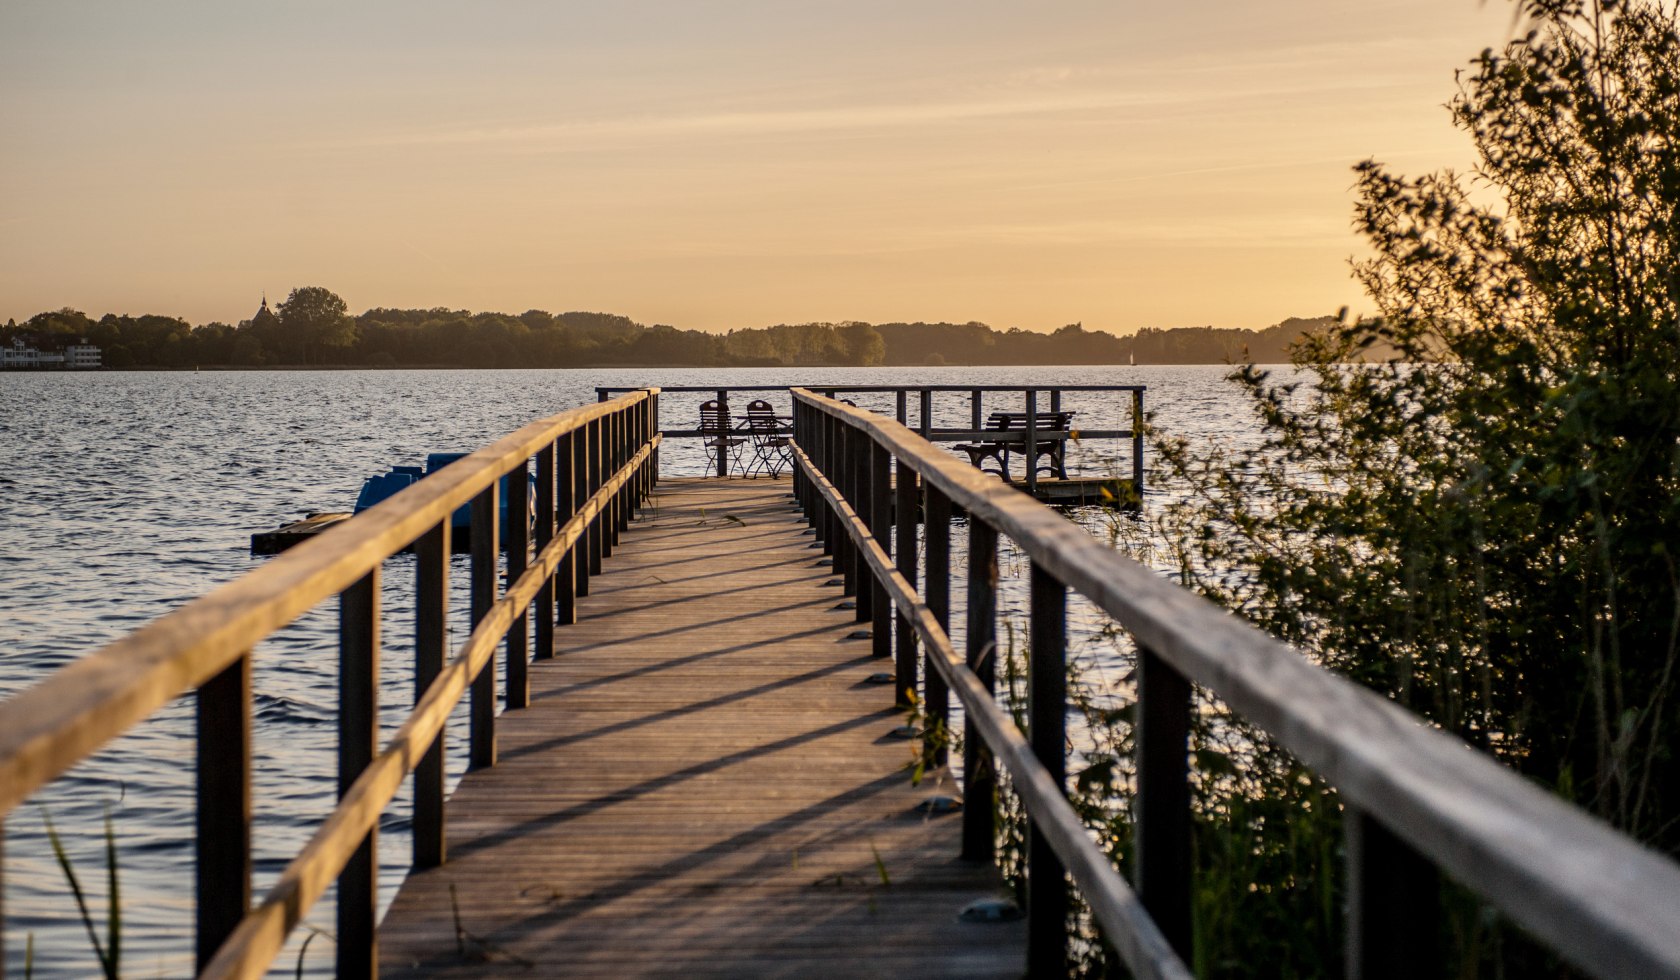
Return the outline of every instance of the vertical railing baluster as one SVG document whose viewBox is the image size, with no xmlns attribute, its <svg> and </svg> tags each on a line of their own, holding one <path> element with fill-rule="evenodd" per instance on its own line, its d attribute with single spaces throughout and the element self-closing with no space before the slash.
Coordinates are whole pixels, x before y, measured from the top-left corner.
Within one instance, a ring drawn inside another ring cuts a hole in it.
<svg viewBox="0 0 1680 980">
<path fill-rule="evenodd" d="M 662 394 L 656 390 L 651 397 L 652 406 L 651 410 L 650 437 L 661 433 L 660 403 Z M 657 485 L 660 476 L 660 451 L 657 447 L 653 450 L 650 477 L 651 484 Z"/>
<path fill-rule="evenodd" d="M 1188 761 L 1191 688 L 1184 676 L 1141 644 L 1138 650 L 1136 726 L 1135 742 L 1137 781 L 1135 812 L 1136 887 L 1143 905 L 1180 956 L 1188 958 L 1191 952 L 1191 817 Z"/>
<path fill-rule="evenodd" d="M 1029 494 L 1036 493 L 1037 485 L 1037 390 L 1028 388 L 1026 392 L 1026 427 L 1024 435 L 1024 453 L 1026 464 L 1026 487 Z"/>
<path fill-rule="evenodd" d="M 1440 873 L 1433 864 L 1363 810 L 1350 805 L 1344 811 L 1347 881 L 1347 927 L 1345 974 L 1351 980 L 1382 980 L 1445 975 L 1440 935 Z"/>
<path fill-rule="evenodd" d="M 442 671 L 448 652 L 447 622 L 449 598 L 451 520 L 448 516 L 416 540 L 415 700 L 417 704 Z M 445 738 L 441 732 L 422 756 L 414 771 L 413 863 L 417 870 L 440 866 L 446 858 L 444 797 L 445 783 Z"/>
<path fill-rule="evenodd" d="M 994 691 L 995 684 L 998 565 L 998 536 L 996 530 L 970 514 L 966 582 L 965 660 L 989 695 Z M 995 819 L 997 784 L 995 764 L 991 753 L 970 714 L 965 717 L 964 742 L 964 792 L 962 857 L 990 863 L 995 855 Z"/>
<path fill-rule="evenodd" d="M 588 456 L 589 468 L 588 492 L 584 499 L 590 500 L 604 483 L 603 421 L 599 419 L 588 423 Z M 590 523 L 590 534 L 589 575 L 594 576 L 601 574 L 603 560 L 609 554 L 604 515 L 604 511 L 599 511 Z"/>
<path fill-rule="evenodd" d="M 380 569 L 378 565 L 340 594 L 340 612 L 338 797 L 341 801 L 372 760 L 377 748 L 379 722 L 377 696 L 378 690 Z M 338 878 L 337 902 L 336 971 L 339 978 L 371 977 L 377 975 L 377 824 L 357 847 Z"/>
<path fill-rule="evenodd" d="M 248 651 L 197 689 L 196 696 L 197 758 L 196 791 L 196 963 L 201 971 L 249 910 L 251 897 L 251 695 L 252 655 Z"/>
<path fill-rule="evenodd" d="M 977 431 L 983 429 L 983 396 L 982 389 L 971 389 L 970 395 L 971 399 L 971 429 Z"/>
<path fill-rule="evenodd" d="M 943 631 L 950 635 L 950 531 L 951 509 L 949 498 L 932 484 L 926 484 L 922 499 L 925 547 L 923 590 L 924 602 Z M 948 745 L 950 741 L 950 703 L 948 685 L 942 673 L 929 661 L 934 654 L 930 649 L 923 654 L 923 682 L 928 724 L 934 729 L 935 741 L 932 764 L 940 767 L 948 764 Z"/>
<path fill-rule="evenodd" d="M 868 481 L 865 492 L 869 500 L 869 516 L 865 522 L 869 532 L 890 560 L 892 552 L 892 454 L 886 449 L 876 444 L 872 438 L 859 431 L 869 456 Z M 872 624 L 872 652 L 875 657 L 886 658 L 893 656 L 893 629 L 894 607 L 884 581 L 870 569 L 867 574 L 868 592 L 870 596 L 870 620 Z M 901 677 L 896 686 L 902 692 L 906 678 Z M 860 580 L 860 598 L 864 593 L 864 583 Z M 913 674 L 909 681 L 914 684 Z"/>
<path fill-rule="evenodd" d="M 719 411 L 720 424 L 723 430 L 718 436 L 718 449 L 715 475 L 720 478 L 728 477 L 729 451 L 728 442 L 731 437 L 732 425 L 732 418 L 729 410 L 727 389 L 720 389 L 716 392 Z"/>
<path fill-rule="evenodd" d="M 536 459 L 537 482 L 534 542 L 534 553 L 540 555 L 554 538 L 556 527 L 556 451 L 554 442 L 548 442 L 538 453 Z M 547 576 L 536 598 L 535 609 L 532 616 L 535 626 L 535 659 L 550 659 L 554 656 L 555 643 L 557 570 L 555 574 Z"/>
<path fill-rule="evenodd" d="M 471 583 L 470 632 L 487 616 L 498 595 L 499 526 L 498 501 L 499 481 L 492 480 L 487 487 L 474 497 L 471 504 Z M 496 658 L 493 652 L 472 682 L 471 689 L 469 749 L 469 768 L 476 769 L 494 766 L 496 762 L 495 716 Z"/>
<path fill-rule="evenodd" d="M 587 424 L 571 432 L 568 437 L 572 445 L 572 494 L 569 518 L 576 515 L 588 499 L 589 465 Z M 571 553 L 575 575 L 574 594 L 578 597 L 588 596 L 591 558 L 593 547 L 588 523 L 585 522 L 581 534 Z"/>
<path fill-rule="evenodd" d="M 611 416 L 613 437 L 612 442 L 612 464 L 608 471 L 608 478 L 615 476 L 629 460 L 628 444 L 629 440 L 628 415 L 620 410 Z M 628 529 L 632 502 L 630 496 L 634 485 L 627 483 L 612 495 L 614 504 L 613 543 L 615 548 L 619 546 L 622 533 Z"/>
<path fill-rule="evenodd" d="M 555 521 L 558 528 L 563 528 L 575 514 L 576 498 L 574 432 L 566 432 L 558 437 L 556 449 Z M 575 544 L 564 552 L 557 567 L 555 586 L 555 621 L 557 625 L 570 625 L 576 622 L 576 599 L 578 584 L 578 573 L 576 558 L 581 544 Z"/>
<path fill-rule="evenodd" d="M 896 421 L 901 425 L 907 425 L 908 421 L 907 406 L 907 389 L 900 388 L 895 393 L 895 401 Z"/>
<path fill-rule="evenodd" d="M 841 430 L 847 442 L 847 459 L 843 472 L 846 477 L 845 495 L 851 508 L 868 528 L 871 498 L 867 492 L 872 458 L 867 437 L 848 422 L 841 421 Z M 873 593 L 869 586 L 869 573 L 861 552 L 848 532 L 843 539 L 847 560 L 848 576 L 851 593 L 855 598 L 855 619 L 860 622 L 871 621 L 873 608 Z"/>
<path fill-rule="evenodd" d="M 843 494 L 846 482 L 841 465 L 844 458 L 843 434 L 833 416 L 825 412 L 819 418 L 825 430 L 824 443 L 826 455 L 822 470 L 832 486 Z M 841 575 L 844 594 L 850 594 L 850 578 L 844 558 L 844 537 L 835 508 L 826 508 L 825 519 L 826 529 L 823 539 L 823 552 L 831 556 L 836 570 Z"/>
<path fill-rule="evenodd" d="M 1066 782 L 1066 587 L 1034 562 L 1030 574 L 1030 652 L 1028 712 L 1029 738 L 1036 758 L 1044 766 L 1052 783 L 1065 794 Z M 1068 889 L 1065 872 L 1059 857 L 1033 821 L 1029 821 L 1028 874 L 1028 974 L 1037 977 L 1063 976 L 1066 968 Z"/>
<path fill-rule="evenodd" d="M 1144 463 L 1143 459 L 1144 435 L 1143 389 L 1134 389 L 1132 393 L 1132 473 L 1133 491 L 1140 505 L 1143 499 L 1144 485 Z"/>
<path fill-rule="evenodd" d="M 920 506 L 920 495 L 917 473 L 901 460 L 896 460 L 893 510 L 895 515 L 895 527 L 892 551 L 896 568 L 913 590 L 917 590 L 918 566 L 917 528 Z M 895 682 L 899 705 L 905 707 L 913 703 L 918 691 L 918 644 L 916 635 L 907 616 L 900 610 L 894 618 L 896 643 Z M 929 744 L 937 743 L 940 734 L 929 735 Z"/>
<path fill-rule="evenodd" d="M 528 461 L 516 467 L 506 476 L 508 489 L 507 514 L 507 581 L 510 585 L 518 581 L 529 565 L 529 528 L 530 496 Z M 529 682 L 528 678 L 530 621 L 527 609 L 521 609 L 506 634 L 506 689 L 504 694 L 506 709 L 520 709 L 529 705 Z"/>
<path fill-rule="evenodd" d="M 932 408 L 933 391 L 929 388 L 922 388 L 919 393 L 920 397 L 919 416 L 919 426 L 918 431 L 923 438 L 927 438 L 933 429 Z"/>
</svg>

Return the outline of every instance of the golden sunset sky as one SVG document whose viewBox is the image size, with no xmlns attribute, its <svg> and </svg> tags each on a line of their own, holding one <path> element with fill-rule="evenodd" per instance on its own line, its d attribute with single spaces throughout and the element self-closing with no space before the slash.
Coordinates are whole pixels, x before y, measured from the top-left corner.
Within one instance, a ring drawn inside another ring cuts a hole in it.
<svg viewBox="0 0 1680 980">
<path fill-rule="evenodd" d="M 375 306 L 608 312 L 706 330 L 817 320 L 972 320 L 1046 331 L 1071 321 L 1124 334 L 1146 326 L 1265 326 L 1287 317 L 1366 308 L 1346 264 L 1361 245 L 1350 230 L 1352 164 L 1372 156 L 1407 174 L 1471 164 L 1469 145 L 1440 107 L 1455 91 L 1454 70 L 1513 30 L 1511 8 L 1500 0 L 1315 0 L 1142 2 L 942 0 L 387 3 L 3 0 L 0 28 L 0 322 L 59 307 L 236 322 L 297 285 L 327 285 L 358 311 Z"/>
</svg>

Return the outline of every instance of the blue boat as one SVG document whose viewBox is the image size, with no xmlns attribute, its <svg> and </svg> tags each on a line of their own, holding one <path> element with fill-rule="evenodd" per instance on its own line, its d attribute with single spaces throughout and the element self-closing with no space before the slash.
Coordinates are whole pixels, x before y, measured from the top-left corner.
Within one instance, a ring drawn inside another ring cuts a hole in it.
<svg viewBox="0 0 1680 980">
<path fill-rule="evenodd" d="M 467 453 L 429 453 L 424 467 L 401 465 L 393 466 L 390 472 L 370 477 L 364 482 L 352 512 L 358 514 L 469 454 Z M 465 504 L 458 508 L 452 515 L 451 523 L 453 540 L 465 546 L 471 523 L 471 504 Z M 508 480 L 516 474 L 511 473 L 502 477 L 498 495 L 500 522 L 500 540 L 504 542 L 508 539 Z M 535 502 L 535 479 L 527 470 L 526 478 L 532 490 L 527 495 L 527 502 Z M 534 513 L 534 503 L 528 503 L 526 523 L 528 529 Z"/>
</svg>

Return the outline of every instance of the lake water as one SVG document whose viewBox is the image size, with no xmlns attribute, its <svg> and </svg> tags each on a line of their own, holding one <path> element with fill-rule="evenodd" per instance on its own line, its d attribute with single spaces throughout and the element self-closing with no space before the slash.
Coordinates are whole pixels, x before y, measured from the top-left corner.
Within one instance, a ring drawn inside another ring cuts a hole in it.
<svg viewBox="0 0 1680 980">
<path fill-rule="evenodd" d="M 427 452 L 473 450 L 532 420 L 595 399 L 595 386 L 753 384 L 1144 384 L 1156 427 L 1197 440 L 1252 438 L 1253 425 L 1220 365 L 1147 367 L 307 372 L 0 374 L 0 698 L 263 562 L 249 554 L 249 536 L 311 511 L 348 511 L 363 479 L 396 463 L 422 463 Z M 46 837 L 44 818 L 56 824 L 102 924 L 105 894 L 102 827 L 108 814 L 118 847 L 122 894 L 124 975 L 140 977 L 188 975 L 192 964 L 193 700 L 183 697 L 33 797 L 7 818 L 4 867 L 5 971 L 21 978 L 31 934 L 35 977 L 97 974 L 97 965 Z M 333 806 L 335 788 L 336 618 L 328 603 L 258 647 L 255 663 L 255 890 L 260 896 Z M 386 565 L 382 711 L 388 732 L 411 701 L 412 560 L 400 555 Z M 385 814 L 380 842 L 382 891 L 388 901 L 408 868 L 407 803 L 403 797 Z M 1129 428 L 1129 400 L 1124 395 L 1068 395 L 1080 428 Z M 1087 443 L 1070 454 L 1070 470 L 1129 474 L 1128 444 Z M 662 453 L 666 474 L 700 472 L 699 446 L 679 441 Z M 312 940 L 302 964 L 311 975 L 331 972 L 331 938 Z M 936 401 L 936 422 L 965 422 L 968 396 L 953 394 Z M 663 406 L 666 426 L 685 421 L 698 399 L 670 395 Z M 275 968 L 290 976 L 309 930 L 303 929 Z M 455 574 L 459 604 L 451 622 L 465 624 L 465 556 Z M 452 721 L 451 765 L 460 766 L 464 711 Z M 330 933 L 331 895 L 305 921 Z M 1144 514 L 1176 491 L 1151 479 Z M 891 396 L 854 395 L 860 406 L 892 411 Z"/>
</svg>

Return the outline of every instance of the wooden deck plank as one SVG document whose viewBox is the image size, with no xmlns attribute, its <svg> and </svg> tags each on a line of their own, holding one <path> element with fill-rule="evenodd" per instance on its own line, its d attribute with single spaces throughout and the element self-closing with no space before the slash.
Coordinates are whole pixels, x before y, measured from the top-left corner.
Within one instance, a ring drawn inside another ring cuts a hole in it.
<svg viewBox="0 0 1680 980">
<path fill-rule="evenodd" d="M 840 976 L 1015 977 L 1024 965 L 1024 932 L 1019 923 L 965 923 L 957 915 L 969 901 L 1000 893 L 994 870 L 958 860 L 958 819 L 924 815 L 915 806 L 934 794 L 956 794 L 944 772 L 910 783 L 911 744 L 888 735 L 902 721 L 891 708 L 891 687 L 866 682 L 891 664 L 870 657 L 870 641 L 847 638 L 859 625 L 803 531 L 785 481 L 706 480 L 666 481 L 579 604 L 579 624 L 560 629 L 558 657 L 531 665 L 532 705 L 501 717 L 499 766 L 467 775 L 448 805 L 449 863 L 407 879 L 380 928 L 381 970 L 386 976 Z"/>
</svg>

